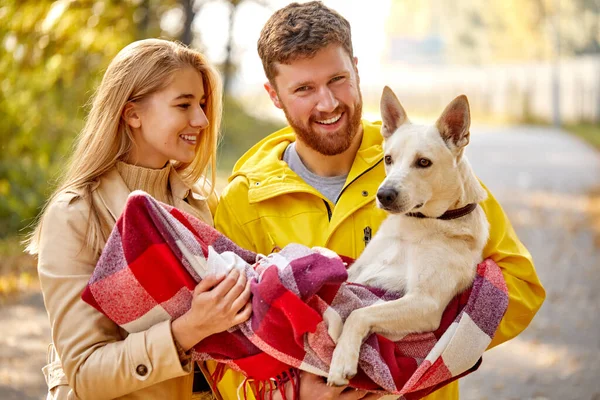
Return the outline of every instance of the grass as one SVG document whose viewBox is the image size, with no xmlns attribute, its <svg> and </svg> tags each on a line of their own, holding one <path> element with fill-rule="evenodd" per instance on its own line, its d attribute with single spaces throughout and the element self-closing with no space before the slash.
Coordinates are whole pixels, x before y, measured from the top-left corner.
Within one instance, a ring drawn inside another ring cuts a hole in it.
<svg viewBox="0 0 600 400">
<path fill-rule="evenodd" d="M 0 304 L 4 303 L 19 293 L 32 288 L 37 288 L 39 285 L 36 268 L 36 258 L 23 252 L 23 246 L 20 242 L 22 238 L 18 237 L 8 237 L 10 238 L 0 239 Z"/>
<path fill-rule="evenodd" d="M 580 137 L 590 144 L 596 148 L 600 150 L 600 123 L 592 124 L 594 123 L 578 123 L 580 124 L 566 125 L 565 128 L 566 130 Z"/>
<path fill-rule="evenodd" d="M 578 136 L 597 149 L 600 150 L 600 123 L 581 123 L 564 126 L 566 130 Z M 594 243 L 596 248 L 600 248 L 600 187 L 598 187 L 589 192 L 588 214 L 592 229 L 594 233 Z"/>
<path fill-rule="evenodd" d="M 594 237 L 594 244 L 597 249 L 600 249 L 600 187 L 597 187 L 589 193 L 589 201 L 587 209 L 588 215 L 588 220 L 590 224 L 593 231 Z"/>
</svg>

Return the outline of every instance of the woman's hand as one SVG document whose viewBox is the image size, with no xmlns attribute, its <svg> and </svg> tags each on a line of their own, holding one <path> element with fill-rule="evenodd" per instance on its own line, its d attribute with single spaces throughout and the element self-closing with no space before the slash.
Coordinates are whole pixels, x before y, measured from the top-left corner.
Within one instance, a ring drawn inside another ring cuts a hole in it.
<svg viewBox="0 0 600 400">
<path fill-rule="evenodd" d="M 378 394 L 369 393 L 363 390 L 355 390 L 346 386 L 338 387 L 328 386 L 325 379 L 319 376 L 301 370 L 300 377 L 300 382 L 299 399 L 313 399 L 332 400 L 336 399 L 341 400 L 373 400 L 382 396 Z M 288 381 L 285 386 L 285 399 L 293 399 L 293 389 L 292 384 Z M 276 388 L 273 394 L 273 400 L 282 400 L 281 392 Z"/>
<path fill-rule="evenodd" d="M 190 310 L 172 322 L 172 332 L 175 340 L 186 351 L 205 338 L 215 333 L 221 332 L 247 320 L 251 316 L 252 309 L 250 300 L 250 284 L 245 275 L 235 268 L 226 275 L 217 276 L 209 275 L 195 287 Z"/>
</svg>

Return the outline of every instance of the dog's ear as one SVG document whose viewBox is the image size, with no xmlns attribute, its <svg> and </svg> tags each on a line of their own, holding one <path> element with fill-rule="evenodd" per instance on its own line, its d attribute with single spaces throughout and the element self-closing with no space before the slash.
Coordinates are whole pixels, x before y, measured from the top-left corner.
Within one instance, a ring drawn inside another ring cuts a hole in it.
<svg viewBox="0 0 600 400">
<path fill-rule="evenodd" d="M 437 121 L 436 126 L 440 134 L 451 150 L 459 150 L 464 148 L 469 142 L 470 134 L 469 130 L 470 126 L 470 112 L 468 100 L 465 95 L 460 95 L 453 100 L 445 109 Z"/>
<path fill-rule="evenodd" d="M 380 108 L 383 124 L 381 130 L 382 136 L 386 139 L 390 137 L 399 127 L 408 121 L 407 115 L 404 109 L 394 93 L 388 86 L 384 86 L 380 104 Z"/>
</svg>

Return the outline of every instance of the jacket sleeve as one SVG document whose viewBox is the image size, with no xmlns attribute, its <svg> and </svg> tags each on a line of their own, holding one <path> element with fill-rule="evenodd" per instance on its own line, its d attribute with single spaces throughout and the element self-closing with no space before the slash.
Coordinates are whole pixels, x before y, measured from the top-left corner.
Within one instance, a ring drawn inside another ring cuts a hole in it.
<svg viewBox="0 0 600 400">
<path fill-rule="evenodd" d="M 89 209 L 86 203 L 69 195 L 62 195 L 50 205 L 45 214 L 42 223 L 38 259 L 38 271 L 45 304 L 50 320 L 52 337 L 70 386 L 78 398 L 108 399 L 125 395 L 163 381 L 190 373 L 191 363 L 182 368 L 172 336 L 170 321 L 161 322 L 145 331 L 131 334 L 124 338 L 118 326 L 94 308 L 83 301 L 81 295 L 94 269 L 97 259 L 84 245 Z"/>
<path fill-rule="evenodd" d="M 243 191 L 242 185 L 239 182 L 235 181 L 228 185 L 224 190 L 218 204 L 214 219 L 216 229 L 241 247 L 256 252 L 256 244 L 250 237 L 246 231 L 245 227 L 242 223 L 240 217 L 249 214 L 246 210 L 246 205 L 248 201 L 247 192 Z"/>
<path fill-rule="evenodd" d="M 501 269 L 508 288 L 509 301 L 507 310 L 488 349 L 496 346 L 516 336 L 527 327 L 541 306 L 545 298 L 545 291 L 538 278 L 530 253 L 519 240 L 511 224 L 502 208 L 486 187 L 488 198 L 481 204 L 486 214 L 490 227 L 490 234 L 488 242 L 484 249 L 484 258 L 491 258 L 498 264 Z"/>
</svg>

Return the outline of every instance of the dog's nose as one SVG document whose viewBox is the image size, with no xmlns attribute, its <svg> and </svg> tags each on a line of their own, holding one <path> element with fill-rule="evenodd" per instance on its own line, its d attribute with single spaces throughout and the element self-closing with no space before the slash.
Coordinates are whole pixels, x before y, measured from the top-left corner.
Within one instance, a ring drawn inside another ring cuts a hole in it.
<svg viewBox="0 0 600 400">
<path fill-rule="evenodd" d="M 396 199 L 398 195 L 398 191 L 392 188 L 380 188 L 377 193 L 377 197 L 379 201 L 382 205 L 387 206 L 391 205 Z"/>
</svg>

